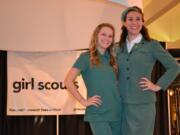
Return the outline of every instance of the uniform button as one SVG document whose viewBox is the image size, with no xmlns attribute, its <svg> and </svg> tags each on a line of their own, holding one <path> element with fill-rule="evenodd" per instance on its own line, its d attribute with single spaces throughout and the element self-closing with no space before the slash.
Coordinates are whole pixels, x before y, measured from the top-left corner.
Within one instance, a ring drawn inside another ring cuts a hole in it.
<svg viewBox="0 0 180 135">
<path fill-rule="evenodd" d="M 128 80 L 131 78 L 129 77 L 125 78 Z"/>
<path fill-rule="evenodd" d="M 129 61 L 128 57 L 126 60 L 127 61 Z"/>
<path fill-rule="evenodd" d="M 127 72 L 129 69 L 130 68 L 126 68 Z"/>
</svg>

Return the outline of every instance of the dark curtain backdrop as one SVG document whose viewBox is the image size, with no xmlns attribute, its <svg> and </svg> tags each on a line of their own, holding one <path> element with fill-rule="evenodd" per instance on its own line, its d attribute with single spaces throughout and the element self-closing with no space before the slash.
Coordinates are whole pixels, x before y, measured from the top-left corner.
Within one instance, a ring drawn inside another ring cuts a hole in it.
<svg viewBox="0 0 180 135">
<path fill-rule="evenodd" d="M 169 135 L 168 124 L 168 110 L 167 95 L 167 91 L 160 91 L 156 93 L 157 100 L 156 105 L 156 119 L 154 131 L 154 135 Z M 161 64 L 157 62 L 154 69 L 152 79 L 153 77 L 153 79 L 155 83 L 158 79 L 160 75 L 164 73 L 164 69 Z"/>
<path fill-rule="evenodd" d="M 7 90 L 7 52 L 5 51 L 0 51 L 0 135 L 56 135 L 56 116 L 7 116 L 6 113 Z M 59 135 L 92 135 L 90 128 L 88 123 L 83 122 L 83 116 L 81 115 L 76 115 L 68 116 L 70 115 L 66 116 L 59 116 Z M 157 111 L 155 129 L 154 135 L 169 135 L 168 132 L 168 121 L 167 100 L 167 92 L 162 91 L 157 93 Z M 159 77 L 164 71 L 164 70 L 159 63 L 157 63 L 153 73 L 153 80 L 156 81 Z"/>
</svg>

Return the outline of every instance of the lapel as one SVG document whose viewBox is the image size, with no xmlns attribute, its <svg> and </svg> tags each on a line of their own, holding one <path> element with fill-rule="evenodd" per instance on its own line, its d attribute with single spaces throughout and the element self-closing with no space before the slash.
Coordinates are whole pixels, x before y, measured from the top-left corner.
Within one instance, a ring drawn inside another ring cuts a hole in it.
<svg viewBox="0 0 180 135">
<path fill-rule="evenodd" d="M 138 43 L 136 43 L 133 47 L 130 52 L 128 52 L 126 42 L 123 43 L 122 46 L 119 51 L 120 52 L 124 53 L 125 55 L 129 55 L 133 53 L 134 52 L 135 52 L 141 48 L 145 45 L 146 45 L 146 41 L 143 37 L 142 40 Z"/>
<path fill-rule="evenodd" d="M 143 39 L 138 43 L 135 43 L 135 44 L 129 53 L 132 53 L 138 50 L 145 45 L 145 39 L 141 38 Z M 127 51 L 127 46 L 126 49 Z"/>
</svg>

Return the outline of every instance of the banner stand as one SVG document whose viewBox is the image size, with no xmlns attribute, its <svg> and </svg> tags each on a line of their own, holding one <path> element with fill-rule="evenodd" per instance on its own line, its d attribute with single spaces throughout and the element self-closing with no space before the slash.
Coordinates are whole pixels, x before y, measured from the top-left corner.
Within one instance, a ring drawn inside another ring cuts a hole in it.
<svg viewBox="0 0 180 135">
<path fill-rule="evenodd" d="M 59 135 L 59 115 L 56 115 L 56 135 Z"/>
</svg>

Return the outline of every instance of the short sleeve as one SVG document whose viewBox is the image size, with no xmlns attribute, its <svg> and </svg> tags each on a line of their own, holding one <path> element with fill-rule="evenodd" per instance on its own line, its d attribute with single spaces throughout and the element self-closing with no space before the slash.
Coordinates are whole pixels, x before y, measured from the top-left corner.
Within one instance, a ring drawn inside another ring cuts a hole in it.
<svg viewBox="0 0 180 135">
<path fill-rule="evenodd" d="M 78 69 L 82 72 L 84 72 L 88 69 L 89 65 L 88 67 L 89 63 L 89 57 L 87 51 L 86 53 L 82 53 L 79 57 L 75 62 L 73 66 L 73 67 Z"/>
</svg>

